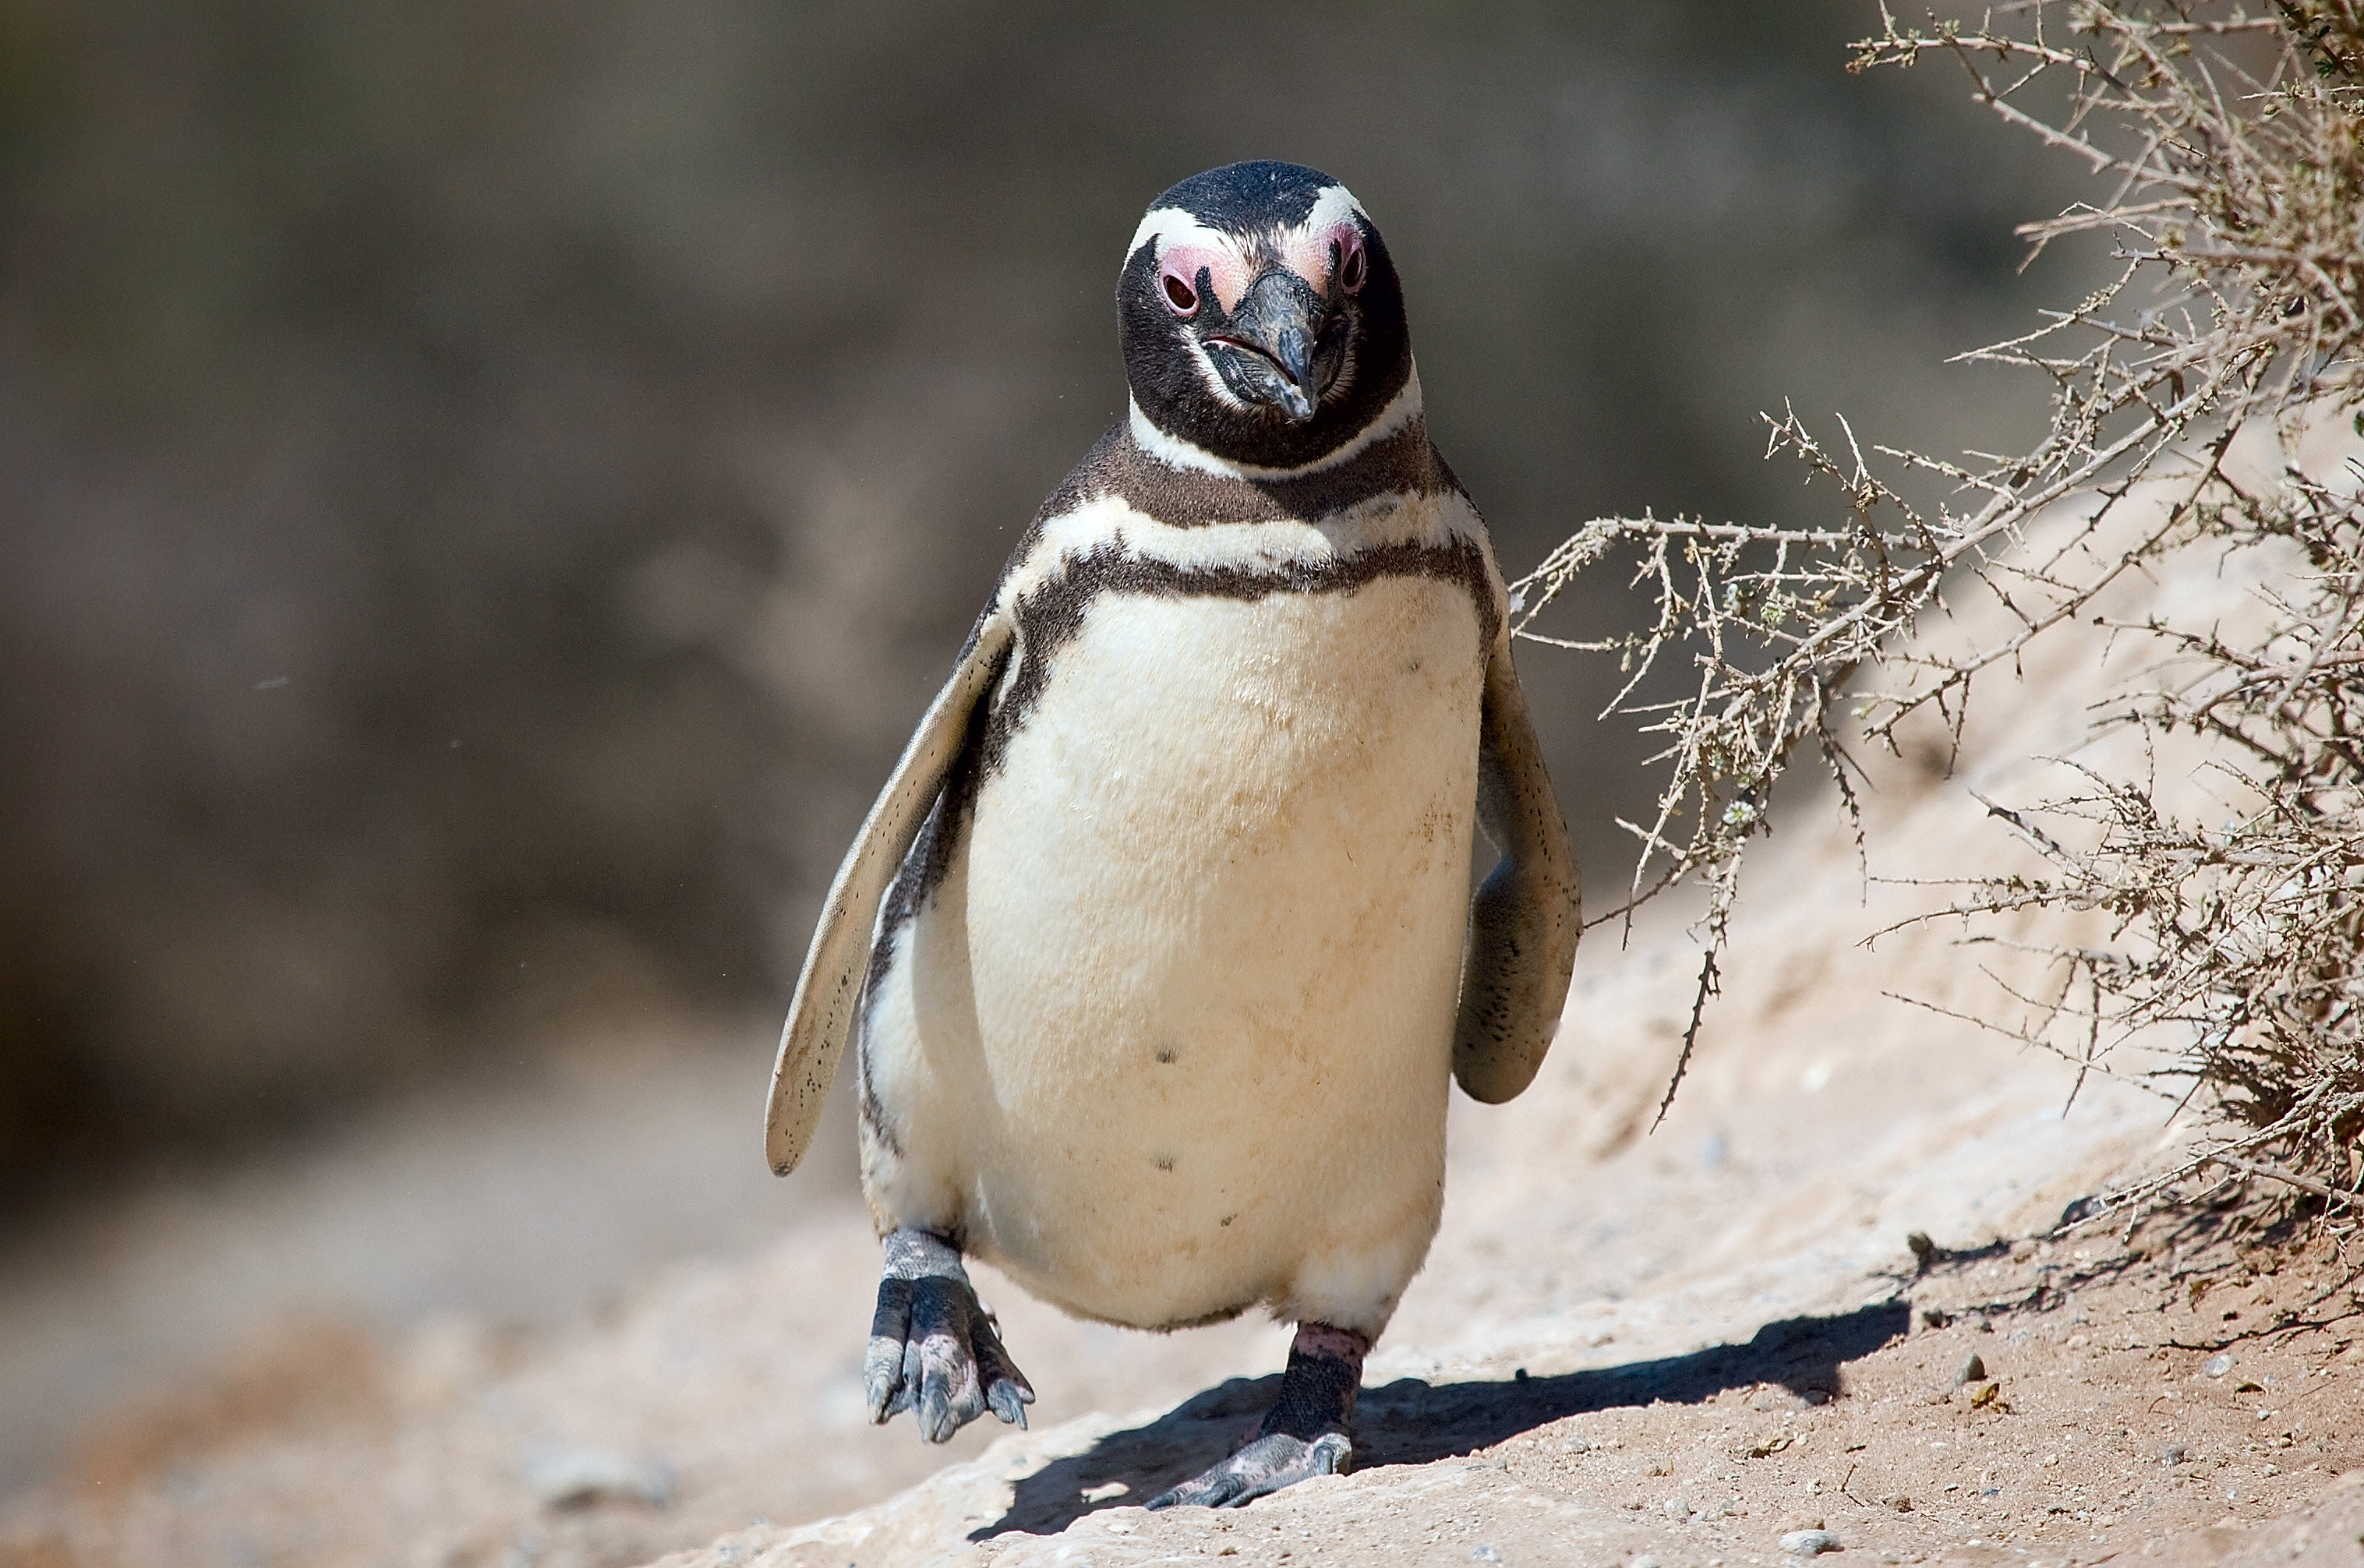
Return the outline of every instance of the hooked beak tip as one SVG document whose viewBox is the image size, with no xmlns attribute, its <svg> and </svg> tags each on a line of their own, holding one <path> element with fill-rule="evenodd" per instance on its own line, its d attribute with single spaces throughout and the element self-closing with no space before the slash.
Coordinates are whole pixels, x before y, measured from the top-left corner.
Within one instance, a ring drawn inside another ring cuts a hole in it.
<svg viewBox="0 0 2364 1568">
<path fill-rule="evenodd" d="M 1246 373 L 1249 384 L 1239 390 L 1276 411 L 1294 426 L 1305 423 L 1316 416 L 1322 389 L 1317 350 L 1318 330 L 1323 320 L 1321 306 L 1302 280 L 1276 268 L 1252 284 L 1223 334 L 1236 348 L 1262 362 L 1261 368 Z"/>
<path fill-rule="evenodd" d="M 1286 379 L 1278 389 L 1281 406 L 1293 422 L 1301 422 L 1311 417 L 1319 399 L 1319 388 L 1313 365 L 1312 343 L 1307 331 L 1293 328 L 1282 333 L 1277 359 Z"/>
</svg>

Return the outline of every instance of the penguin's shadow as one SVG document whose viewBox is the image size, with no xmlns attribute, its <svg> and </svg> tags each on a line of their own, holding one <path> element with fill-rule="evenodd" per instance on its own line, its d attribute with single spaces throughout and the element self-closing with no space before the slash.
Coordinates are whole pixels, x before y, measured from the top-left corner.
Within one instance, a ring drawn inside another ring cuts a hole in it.
<svg viewBox="0 0 2364 1568">
<path fill-rule="evenodd" d="M 1767 1324 L 1745 1344 L 1710 1347 L 1686 1355 L 1551 1376 L 1433 1385 L 1409 1378 L 1364 1391 L 1356 1425 L 1356 1469 L 1422 1464 L 1470 1453 L 1570 1416 L 1659 1401 L 1698 1404 L 1725 1390 L 1774 1383 L 1815 1402 L 1840 1394 L 1839 1368 L 1903 1336 L 1910 1327 L 1910 1305 L 1899 1298 L 1829 1318 L 1794 1318 Z M 1018 1483 L 1007 1514 L 971 1534 L 976 1540 L 1010 1531 L 1051 1535 L 1098 1508 L 1137 1505 L 1213 1465 L 1230 1451 L 1276 1397 L 1279 1378 L 1231 1380 L 1188 1401 L 1144 1426 L 1110 1434 L 1083 1454 L 1058 1460 Z"/>
</svg>

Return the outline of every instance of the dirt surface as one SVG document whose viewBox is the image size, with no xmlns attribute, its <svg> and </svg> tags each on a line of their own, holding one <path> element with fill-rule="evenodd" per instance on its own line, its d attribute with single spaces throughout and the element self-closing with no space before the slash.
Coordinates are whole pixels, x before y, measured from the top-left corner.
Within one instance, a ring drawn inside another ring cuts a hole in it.
<svg viewBox="0 0 2364 1568">
<path fill-rule="evenodd" d="M 665 1565 L 743 1564 L 1146 1562 L 1232 1556 L 1275 1562 L 1737 1563 L 1801 1558 L 1780 1548 L 1794 1532 L 1823 1531 L 1853 1559 L 1887 1562 L 2098 1562 L 2123 1556 L 2184 1563 L 2364 1561 L 2364 1431 L 2359 1429 L 2358 1318 L 2336 1258 L 2321 1248 L 2255 1256 L 2266 1273 L 2227 1258 L 2223 1241 L 2180 1246 L 2137 1236 L 2134 1246 L 1996 1245 L 1937 1262 L 1894 1296 L 1852 1313 L 1770 1323 L 1744 1343 L 1577 1373 L 1441 1383 L 1404 1378 L 1366 1395 L 1359 1473 L 1298 1488 L 1244 1511 L 1148 1513 L 1131 1504 L 1218 1458 L 1269 1397 L 1274 1379 L 1235 1382 L 1139 1423 L 1085 1421 L 1036 1440 L 1018 1438 L 886 1507 L 800 1530 L 753 1529 Z M 2217 1280 L 2194 1307 L 2192 1285 Z"/>
<path fill-rule="evenodd" d="M 460 1318 L 391 1335 L 329 1322 L 266 1332 L 213 1375 L 84 1435 L 51 1477 L 0 1509 L 0 1562 L 14 1568 L 164 1564 L 630 1565 L 662 1558 L 669 1568 L 1153 1562 L 1691 1564 L 1798 1562 L 1819 1540 L 1852 1562 L 2364 1564 L 2364 1318 L 2330 1235 L 2255 1229 L 2258 1194 L 2240 1186 L 2198 1215 L 2055 1233 L 2065 1214 L 2113 1180 L 2169 1162 L 2192 1129 L 2142 1087 L 2021 1047 L 1947 1014 L 1992 1007 L 1995 953 L 1935 925 L 1862 940 L 1932 901 L 1928 888 L 1864 881 L 1852 837 L 1801 795 L 1752 873 L 1720 1001 L 1672 1111 L 1650 1130 L 1689 1012 L 1697 952 L 1676 927 L 1592 933 L 1560 1038 L 1533 1089 L 1500 1108 L 1455 1101 L 1444 1229 L 1367 1372 L 1357 1470 L 1230 1512 L 1143 1512 L 1138 1501 L 1221 1455 L 1268 1399 L 1287 1330 L 1254 1321 L 1160 1338 L 1071 1322 L 979 1270 L 1013 1354 L 1040 1390 L 1033 1432 L 971 1429 L 943 1451 L 864 1420 L 857 1378 L 877 1254 L 850 1203 L 811 1203 L 765 1251 L 661 1271 L 600 1314 L 533 1334 Z M 2025 791 L 2024 759 L 2075 743 L 2078 692 L 2103 651 L 2064 647 L 2024 677 L 2045 702 L 1990 702 L 1951 779 L 1934 743 L 1874 770 L 1871 844 L 1909 846 L 1918 875 L 1997 867 L 2013 853 L 1969 794 Z M 761 1158 L 748 1106 L 708 1131 Z"/>
</svg>

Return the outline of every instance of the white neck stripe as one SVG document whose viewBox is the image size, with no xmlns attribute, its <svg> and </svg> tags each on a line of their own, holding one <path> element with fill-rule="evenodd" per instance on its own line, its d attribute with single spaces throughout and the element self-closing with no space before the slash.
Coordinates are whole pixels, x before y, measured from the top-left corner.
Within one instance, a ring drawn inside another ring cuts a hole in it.
<svg viewBox="0 0 2364 1568">
<path fill-rule="evenodd" d="M 1130 428 L 1135 443 L 1150 455 L 1174 467 L 1246 480 L 1294 479 L 1307 476 L 1339 465 L 1406 428 L 1422 414 L 1422 394 L 1415 366 L 1408 375 L 1405 385 L 1371 422 L 1344 444 L 1310 463 L 1292 468 L 1274 468 L 1232 462 L 1154 427 L 1135 399 L 1130 402 Z"/>
</svg>

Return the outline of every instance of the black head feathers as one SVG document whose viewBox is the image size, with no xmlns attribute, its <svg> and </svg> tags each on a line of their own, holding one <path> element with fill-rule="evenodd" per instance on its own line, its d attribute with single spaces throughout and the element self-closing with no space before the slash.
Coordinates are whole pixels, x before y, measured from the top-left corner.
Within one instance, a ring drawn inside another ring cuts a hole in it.
<svg viewBox="0 0 2364 1568">
<path fill-rule="evenodd" d="M 1399 281 L 1378 232 L 1345 187 L 1317 171 L 1279 161 L 1230 164 L 1184 180 L 1155 200 L 1134 235 L 1118 288 L 1121 339 L 1144 445 L 1171 460 L 1287 470 L 1320 463 L 1376 426 L 1413 414 L 1412 362 Z"/>
</svg>

